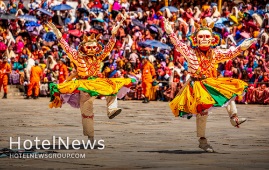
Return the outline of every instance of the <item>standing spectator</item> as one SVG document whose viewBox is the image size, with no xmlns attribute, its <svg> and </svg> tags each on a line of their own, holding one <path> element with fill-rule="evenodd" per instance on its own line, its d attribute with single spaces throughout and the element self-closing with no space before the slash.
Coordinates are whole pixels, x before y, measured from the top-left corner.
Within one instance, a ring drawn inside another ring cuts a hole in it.
<svg viewBox="0 0 269 170">
<path fill-rule="evenodd" d="M 153 66 L 145 55 L 144 57 L 143 55 L 142 60 L 143 64 L 142 71 L 142 84 L 144 99 L 143 103 L 149 103 L 149 99 L 151 88 L 152 88 L 153 78 L 155 78 L 156 74 L 155 70 Z"/>
<path fill-rule="evenodd" d="M 11 67 L 7 62 L 7 57 L 4 57 L 3 60 L 0 60 L 0 92 L 2 88 L 3 85 L 4 95 L 2 99 L 7 99 L 7 95 L 8 89 L 7 87 L 8 83 L 8 74 L 12 73 L 11 72 Z"/>
<path fill-rule="evenodd" d="M 30 76 L 30 83 L 28 87 L 27 97 L 24 99 L 29 99 L 32 94 L 33 88 L 34 90 L 34 97 L 32 98 L 37 99 L 39 95 L 40 81 L 43 73 L 42 72 L 41 67 L 40 69 L 38 61 L 35 61 L 35 67 L 34 65 L 31 69 Z"/>
</svg>

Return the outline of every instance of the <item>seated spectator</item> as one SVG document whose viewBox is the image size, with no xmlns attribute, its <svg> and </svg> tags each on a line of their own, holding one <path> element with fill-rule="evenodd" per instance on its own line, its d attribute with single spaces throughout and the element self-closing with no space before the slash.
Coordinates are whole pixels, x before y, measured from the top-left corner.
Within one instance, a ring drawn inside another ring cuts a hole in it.
<svg viewBox="0 0 269 170">
<path fill-rule="evenodd" d="M 10 1 L 7 5 L 7 11 L 11 14 L 16 14 L 17 10 L 17 7 L 18 9 L 16 2 L 15 4 L 15 0 L 10 0 Z"/>
</svg>

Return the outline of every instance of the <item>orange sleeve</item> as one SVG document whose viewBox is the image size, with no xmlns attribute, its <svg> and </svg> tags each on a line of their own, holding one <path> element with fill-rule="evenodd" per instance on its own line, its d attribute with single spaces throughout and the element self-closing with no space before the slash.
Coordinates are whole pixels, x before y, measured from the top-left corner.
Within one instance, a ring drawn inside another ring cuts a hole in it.
<svg viewBox="0 0 269 170">
<path fill-rule="evenodd" d="M 66 53 L 70 59 L 70 60 L 75 62 L 77 60 L 78 56 L 78 51 L 70 47 L 68 43 L 62 38 L 59 40 L 60 47 L 61 46 Z"/>
</svg>

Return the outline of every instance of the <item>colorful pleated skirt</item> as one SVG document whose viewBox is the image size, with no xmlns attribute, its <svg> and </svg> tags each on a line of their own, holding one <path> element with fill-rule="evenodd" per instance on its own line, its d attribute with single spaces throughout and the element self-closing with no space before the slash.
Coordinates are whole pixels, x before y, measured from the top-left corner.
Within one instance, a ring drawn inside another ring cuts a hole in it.
<svg viewBox="0 0 269 170">
<path fill-rule="evenodd" d="M 130 78 L 91 78 L 89 79 L 78 79 L 70 81 L 69 81 L 59 84 L 50 83 L 50 88 L 51 102 L 50 107 L 53 108 L 61 107 L 62 102 L 61 104 L 60 94 L 73 94 L 82 91 L 90 94 L 90 96 L 100 96 L 98 95 L 107 96 L 112 96 L 117 95 L 118 91 L 124 86 L 129 86 L 132 82 L 136 81 Z"/>
<path fill-rule="evenodd" d="M 177 117 L 185 117 L 189 118 L 195 115 L 203 112 L 213 107 L 222 107 L 233 98 L 237 96 L 242 96 L 245 92 L 248 84 L 243 81 L 238 79 L 228 78 L 209 78 L 199 81 L 195 81 L 189 80 L 185 86 L 181 90 L 177 96 L 171 101 L 169 105 L 173 113 Z"/>
</svg>

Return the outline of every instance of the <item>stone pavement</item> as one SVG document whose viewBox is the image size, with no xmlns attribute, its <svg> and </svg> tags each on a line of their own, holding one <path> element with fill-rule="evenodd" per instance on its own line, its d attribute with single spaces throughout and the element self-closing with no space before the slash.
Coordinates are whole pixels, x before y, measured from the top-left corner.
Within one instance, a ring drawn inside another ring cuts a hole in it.
<svg viewBox="0 0 269 170">
<path fill-rule="evenodd" d="M 123 108 L 123 112 L 118 116 L 111 120 L 106 117 L 105 100 L 95 100 L 95 135 L 96 139 L 104 139 L 105 150 L 94 149 L 66 150 L 53 150 L 59 153 L 85 153 L 85 159 L 65 159 L 61 158 L 49 159 L 20 159 L 0 158 L 0 169 L 84 169 L 82 168 L 93 169 L 199 169 L 267 169 L 269 165 L 269 107 L 266 105 L 238 105 L 239 114 L 249 119 L 248 121 L 239 128 L 235 128 L 231 126 L 225 109 L 221 108 L 214 109 L 208 119 L 207 130 L 207 134 L 209 141 L 216 151 L 216 153 L 206 153 L 199 149 L 196 135 L 195 118 L 188 120 L 186 119 L 174 118 L 168 107 L 168 102 L 152 102 L 148 104 L 142 104 L 141 101 L 119 101 L 119 105 Z M 0 126 L 0 148 L 9 148 L 9 137 L 34 140 L 37 137 L 42 140 L 47 139 L 52 139 L 52 136 L 60 137 L 64 138 L 68 136 L 70 139 L 87 140 L 82 134 L 81 118 L 79 110 L 66 105 L 59 109 L 48 109 L 49 98 L 41 98 L 37 100 L 23 100 L 22 97 L 18 97 L 5 100 L 0 99 L 0 113 L 1 117 Z"/>
</svg>

